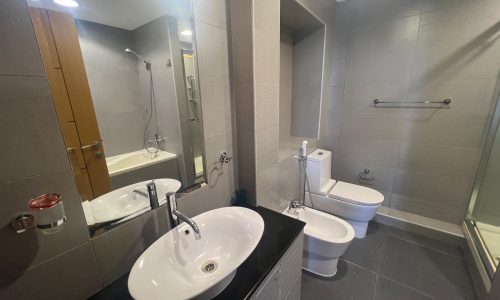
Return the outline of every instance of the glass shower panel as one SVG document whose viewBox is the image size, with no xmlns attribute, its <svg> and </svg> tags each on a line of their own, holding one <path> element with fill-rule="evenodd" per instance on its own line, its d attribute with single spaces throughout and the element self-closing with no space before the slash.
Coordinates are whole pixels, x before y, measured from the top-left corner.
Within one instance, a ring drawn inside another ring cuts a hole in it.
<svg viewBox="0 0 500 300">
<path fill-rule="evenodd" d="M 500 131 L 498 128 L 500 113 L 500 109 L 497 102 L 496 110 L 490 128 L 482 156 L 474 190 L 468 212 L 467 219 L 474 226 L 477 233 L 477 244 L 481 246 L 484 254 L 483 261 L 491 271 L 495 271 L 500 259 Z"/>
</svg>

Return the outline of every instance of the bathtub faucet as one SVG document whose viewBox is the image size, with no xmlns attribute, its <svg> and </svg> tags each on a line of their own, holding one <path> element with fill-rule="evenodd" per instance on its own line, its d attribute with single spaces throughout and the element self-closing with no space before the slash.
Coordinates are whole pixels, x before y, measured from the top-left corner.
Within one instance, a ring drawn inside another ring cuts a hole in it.
<svg viewBox="0 0 500 300">
<path fill-rule="evenodd" d="M 305 209 L 303 204 L 302 204 L 300 200 L 296 199 L 295 199 L 291 201 L 290 202 L 288 209 L 288 211 L 289 213 L 291 209 L 296 209 L 294 210 L 301 209 Z"/>
<path fill-rule="evenodd" d="M 159 148 L 160 144 L 162 144 L 166 142 L 166 138 L 165 137 L 161 137 L 159 134 L 155 134 L 154 139 L 150 140 L 149 139 L 149 144 L 156 144 Z"/>
</svg>

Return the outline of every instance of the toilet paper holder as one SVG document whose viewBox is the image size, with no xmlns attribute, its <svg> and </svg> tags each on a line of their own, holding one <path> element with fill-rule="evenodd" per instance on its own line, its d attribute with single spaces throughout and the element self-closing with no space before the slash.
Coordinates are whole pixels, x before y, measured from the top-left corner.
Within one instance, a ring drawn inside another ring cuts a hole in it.
<svg viewBox="0 0 500 300">
<path fill-rule="evenodd" d="M 63 204 L 61 200 L 61 195 L 57 193 L 51 193 L 47 194 L 44 194 L 29 200 L 28 207 L 31 213 L 22 213 L 14 217 L 11 222 L 11 225 L 18 234 L 25 232 L 30 229 L 37 228 L 44 234 L 50 234 L 58 232 L 62 229 L 62 225 L 66 220 L 66 216 Z"/>
</svg>

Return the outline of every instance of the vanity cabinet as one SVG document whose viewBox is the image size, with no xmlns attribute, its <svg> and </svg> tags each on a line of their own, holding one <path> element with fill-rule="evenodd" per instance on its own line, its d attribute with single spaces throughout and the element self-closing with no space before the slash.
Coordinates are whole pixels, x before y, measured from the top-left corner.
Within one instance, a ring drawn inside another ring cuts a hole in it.
<svg viewBox="0 0 500 300">
<path fill-rule="evenodd" d="M 282 299 L 291 300 L 300 299 L 302 266 L 303 244 L 303 232 L 301 232 L 276 265 L 257 289 L 250 299 L 253 300 L 261 300 Z"/>
</svg>

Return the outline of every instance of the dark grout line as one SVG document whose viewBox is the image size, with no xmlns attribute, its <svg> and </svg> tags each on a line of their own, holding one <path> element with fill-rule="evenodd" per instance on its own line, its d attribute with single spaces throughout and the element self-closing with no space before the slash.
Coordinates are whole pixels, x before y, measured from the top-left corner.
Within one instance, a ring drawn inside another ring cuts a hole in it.
<svg viewBox="0 0 500 300">
<path fill-rule="evenodd" d="M 439 300 L 439 299 L 433 296 L 419 290 L 411 286 L 409 286 L 396 280 L 386 276 L 382 274 L 378 274 L 378 276 L 380 276 L 387 280 L 388 280 L 401 286 L 418 293 L 422 295 L 426 296 L 432 299 Z"/>
<path fill-rule="evenodd" d="M 369 269 L 365 267 L 355 263 L 343 257 L 340 257 L 340 259 L 347 263 L 355 266 L 363 270 L 364 271 L 366 271 L 377 275 L 378 273 L 378 271 L 374 271 Z"/>
<path fill-rule="evenodd" d="M 373 299 L 375 300 L 377 289 L 378 281 L 380 274 L 377 273 L 375 281 L 374 288 L 372 296 L 372 300 Z"/>
<path fill-rule="evenodd" d="M 392 235 L 388 235 L 387 237 L 389 237 L 389 236 L 399 240 L 404 241 L 411 244 L 419 246 L 426 249 L 432 250 L 432 251 L 446 255 L 460 260 L 464 260 L 463 256 L 459 256 L 449 252 L 439 249 L 437 249 L 434 247 L 420 243 L 417 241 L 411 240 L 396 236 Z"/>
</svg>

